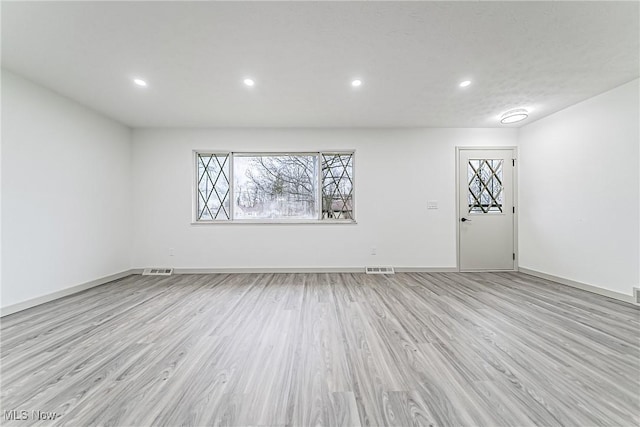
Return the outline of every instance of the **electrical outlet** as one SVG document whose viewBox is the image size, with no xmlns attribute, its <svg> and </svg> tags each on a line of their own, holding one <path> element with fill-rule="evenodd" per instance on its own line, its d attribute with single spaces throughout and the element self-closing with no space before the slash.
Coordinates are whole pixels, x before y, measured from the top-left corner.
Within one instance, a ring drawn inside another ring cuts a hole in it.
<svg viewBox="0 0 640 427">
<path fill-rule="evenodd" d="M 438 201 L 436 200 L 428 200 L 427 203 L 427 209 L 438 209 Z"/>
<path fill-rule="evenodd" d="M 169 248 L 169 256 L 173 256 L 175 255 L 175 251 L 174 248 Z"/>
<path fill-rule="evenodd" d="M 371 251 L 371 255 L 377 255 L 377 249 L 376 247 L 372 247 Z"/>
</svg>

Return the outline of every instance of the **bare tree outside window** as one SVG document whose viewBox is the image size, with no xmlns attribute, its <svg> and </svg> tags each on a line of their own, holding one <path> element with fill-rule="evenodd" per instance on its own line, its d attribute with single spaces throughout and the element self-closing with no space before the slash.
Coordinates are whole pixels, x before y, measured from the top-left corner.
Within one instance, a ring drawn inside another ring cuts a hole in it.
<svg viewBox="0 0 640 427">
<path fill-rule="evenodd" d="M 242 219 L 259 218 L 282 219 L 317 219 L 316 201 L 317 187 L 317 155 L 262 155 L 260 156 L 234 156 L 235 195 L 235 218 Z"/>
</svg>

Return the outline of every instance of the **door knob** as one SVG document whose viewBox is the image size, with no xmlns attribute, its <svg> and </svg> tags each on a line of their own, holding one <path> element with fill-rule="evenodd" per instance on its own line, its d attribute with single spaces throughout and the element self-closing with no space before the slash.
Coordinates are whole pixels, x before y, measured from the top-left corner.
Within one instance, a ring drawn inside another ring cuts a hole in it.
<svg viewBox="0 0 640 427">
<path fill-rule="evenodd" d="M 470 221 L 472 220 L 465 218 L 461 218 L 462 223 L 463 222 Z"/>
</svg>

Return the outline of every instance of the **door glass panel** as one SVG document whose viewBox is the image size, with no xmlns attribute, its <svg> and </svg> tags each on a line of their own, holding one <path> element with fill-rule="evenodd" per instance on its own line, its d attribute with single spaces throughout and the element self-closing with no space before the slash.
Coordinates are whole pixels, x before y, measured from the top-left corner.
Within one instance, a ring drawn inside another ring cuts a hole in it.
<svg viewBox="0 0 640 427">
<path fill-rule="evenodd" d="M 468 163 L 468 203 L 469 213 L 503 213 L 503 159 L 470 159 Z"/>
</svg>

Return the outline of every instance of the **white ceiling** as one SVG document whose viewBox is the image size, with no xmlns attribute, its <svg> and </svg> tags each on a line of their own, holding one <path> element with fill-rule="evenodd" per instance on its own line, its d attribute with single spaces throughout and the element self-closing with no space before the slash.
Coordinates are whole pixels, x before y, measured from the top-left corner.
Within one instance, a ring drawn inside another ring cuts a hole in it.
<svg viewBox="0 0 640 427">
<path fill-rule="evenodd" d="M 133 127 L 500 127 L 497 117 L 509 108 L 524 107 L 533 110 L 528 120 L 512 126 L 520 126 L 639 77 L 639 2 L 143 2 L 2 2 L 2 65 L 6 68 Z M 141 89 L 132 84 L 134 76 L 147 79 L 149 86 Z M 241 82 L 247 75 L 255 79 L 256 86 L 248 89 Z M 360 89 L 351 88 L 350 81 L 357 77 L 364 81 Z M 464 90 L 457 85 L 466 78 L 474 83 Z"/>
</svg>

